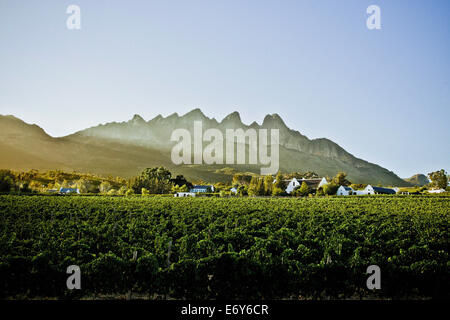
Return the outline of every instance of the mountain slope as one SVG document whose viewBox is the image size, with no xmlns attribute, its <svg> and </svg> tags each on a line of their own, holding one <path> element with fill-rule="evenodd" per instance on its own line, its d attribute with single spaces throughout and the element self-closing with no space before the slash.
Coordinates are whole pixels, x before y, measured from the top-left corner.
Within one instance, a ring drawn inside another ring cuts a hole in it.
<svg viewBox="0 0 450 320">
<path fill-rule="evenodd" d="M 386 169 L 353 156 L 331 140 L 325 139 L 309 139 L 297 131 L 288 128 L 277 114 L 267 115 L 261 125 L 254 122 L 249 126 L 242 123 L 238 112 L 231 113 L 220 122 L 205 116 L 200 109 L 195 109 L 182 116 L 175 113 L 165 118 L 160 115 L 148 121 L 137 115 L 127 122 L 114 122 L 89 128 L 61 138 L 52 138 L 36 125 L 30 125 L 12 116 L 0 116 L 0 150 L 9 156 L 0 158 L 0 167 L 19 170 L 34 169 L 61 169 L 123 176 L 127 177 L 138 174 L 142 168 L 163 165 L 178 174 L 183 174 L 189 178 L 217 181 L 224 181 L 231 178 L 218 169 L 231 166 L 239 171 L 249 171 L 259 173 L 261 165 L 174 165 L 169 155 L 175 142 L 169 141 L 173 130 L 180 128 L 187 129 L 193 137 L 193 121 L 201 121 L 203 130 L 217 128 L 225 135 L 225 129 L 279 129 L 280 141 L 280 168 L 283 172 L 304 171 L 313 171 L 321 175 L 333 176 L 339 171 L 346 171 L 349 179 L 355 182 L 389 185 L 406 186 L 411 185 Z"/>
<path fill-rule="evenodd" d="M 416 174 L 409 178 L 405 178 L 404 180 L 410 183 L 415 186 L 423 186 L 429 183 L 429 181 L 427 177 L 423 174 Z"/>
</svg>

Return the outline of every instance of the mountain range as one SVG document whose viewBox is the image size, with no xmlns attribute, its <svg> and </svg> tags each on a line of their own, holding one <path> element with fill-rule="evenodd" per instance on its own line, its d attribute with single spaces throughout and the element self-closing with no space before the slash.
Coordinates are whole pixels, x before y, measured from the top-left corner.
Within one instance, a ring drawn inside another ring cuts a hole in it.
<svg viewBox="0 0 450 320">
<path fill-rule="evenodd" d="M 35 169 L 40 170 L 52 170 L 56 169 L 126 177 L 137 175 L 144 168 L 156 166 L 165 166 L 175 174 L 184 174 L 188 179 L 211 181 L 227 181 L 232 178 L 225 168 L 232 167 L 231 171 L 259 173 L 260 165 L 221 165 L 189 164 L 175 165 L 171 160 L 171 150 L 175 143 L 169 140 L 174 129 L 184 128 L 193 134 L 193 121 L 202 121 L 203 131 L 214 127 L 225 133 L 225 129 L 278 129 L 280 138 L 280 168 L 282 172 L 312 171 L 322 176 L 333 176 L 340 171 L 346 172 L 349 180 L 356 183 L 381 184 L 387 186 L 410 186 L 410 183 L 398 177 L 395 173 L 370 162 L 357 158 L 329 139 L 309 139 L 298 131 L 289 129 L 278 114 L 267 115 L 260 126 L 256 121 L 247 126 L 242 122 L 238 112 L 231 113 L 221 121 L 205 116 L 200 109 L 195 109 L 181 116 L 176 113 L 166 117 L 159 115 L 147 122 L 138 114 L 128 121 L 102 124 L 59 138 L 52 137 L 37 125 L 27 123 L 11 115 L 5 116 L 0 115 L 0 168 L 19 170 Z"/>
</svg>

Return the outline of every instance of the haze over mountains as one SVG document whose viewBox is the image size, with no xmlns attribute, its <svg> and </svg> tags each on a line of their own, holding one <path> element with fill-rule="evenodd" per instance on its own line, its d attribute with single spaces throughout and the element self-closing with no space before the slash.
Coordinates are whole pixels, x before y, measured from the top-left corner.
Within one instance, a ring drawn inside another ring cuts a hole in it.
<svg viewBox="0 0 450 320">
<path fill-rule="evenodd" d="M 42 170 L 50 170 L 57 169 L 127 177 L 136 175 L 145 167 L 165 166 L 176 174 L 183 174 L 190 179 L 202 179 L 206 181 L 226 181 L 232 177 L 220 169 L 231 167 L 239 171 L 248 171 L 259 173 L 261 165 L 205 165 L 174 165 L 171 160 L 171 149 L 177 143 L 169 141 L 173 130 L 180 128 L 188 129 L 193 136 L 193 121 L 202 121 L 203 129 L 216 128 L 225 133 L 225 129 L 279 129 L 280 139 L 280 168 L 282 172 L 313 171 L 322 176 L 333 176 L 339 171 L 347 172 L 349 180 L 358 183 L 381 184 L 387 186 L 411 186 L 392 172 L 377 165 L 355 157 L 332 141 L 324 138 L 311 140 L 297 131 L 288 128 L 278 114 L 267 115 L 261 125 L 255 122 L 249 125 L 243 124 L 238 112 L 233 112 L 220 121 L 205 116 L 200 109 L 195 109 L 182 116 L 175 113 L 165 118 L 160 115 L 148 121 L 136 114 L 130 121 L 103 124 L 83 130 L 61 138 L 52 138 L 40 126 L 27 124 L 21 120 L 12 116 L 0 116 L 0 168 L 19 170 L 37 169 Z"/>
</svg>

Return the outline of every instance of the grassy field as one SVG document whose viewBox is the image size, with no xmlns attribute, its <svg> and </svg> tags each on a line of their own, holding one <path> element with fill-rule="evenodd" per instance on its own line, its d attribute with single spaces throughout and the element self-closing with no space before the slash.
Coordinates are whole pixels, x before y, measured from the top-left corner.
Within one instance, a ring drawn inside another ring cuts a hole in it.
<svg viewBox="0 0 450 320">
<path fill-rule="evenodd" d="M 378 196 L 311 198 L 198 198 L 78 196 L 25 196 L 1 195 L 0 200 L 0 272 L 2 276 L 0 295 L 4 298 L 60 297 L 75 298 L 130 294 L 152 298 L 229 299 L 367 298 L 448 297 L 450 263 L 449 258 L 450 196 Z M 66 287 L 66 268 L 70 265 L 80 265 L 82 277 L 82 289 L 70 291 Z M 366 288 L 367 267 L 374 264 L 381 268 L 381 290 L 371 291 Z"/>
</svg>

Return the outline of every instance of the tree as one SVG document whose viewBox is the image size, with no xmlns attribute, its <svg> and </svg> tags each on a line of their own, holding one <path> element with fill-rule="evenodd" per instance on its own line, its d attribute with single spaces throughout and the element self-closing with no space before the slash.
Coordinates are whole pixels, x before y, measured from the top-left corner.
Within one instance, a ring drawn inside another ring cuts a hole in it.
<svg viewBox="0 0 450 320">
<path fill-rule="evenodd" d="M 222 182 L 219 182 L 214 184 L 214 192 L 219 193 L 223 190 L 227 190 L 225 189 L 229 188 L 226 184 Z"/>
<path fill-rule="evenodd" d="M 79 189 L 80 193 L 88 193 L 89 189 L 89 183 L 84 179 L 79 179 L 76 183 L 76 187 Z"/>
<path fill-rule="evenodd" d="M 107 181 L 104 181 L 100 184 L 99 189 L 101 193 L 108 193 L 112 188 L 112 187 L 111 183 Z"/>
<path fill-rule="evenodd" d="M 187 185 L 187 189 L 192 188 L 192 183 L 191 183 L 185 179 L 183 175 L 177 175 L 176 178 L 170 180 L 174 185 L 178 185 L 180 187 Z"/>
<path fill-rule="evenodd" d="M 341 186 L 347 186 L 351 185 L 351 182 L 346 179 L 346 175 L 347 176 L 345 172 L 339 172 L 332 180 L 332 182 L 336 185 Z"/>
<path fill-rule="evenodd" d="M 362 189 L 366 188 L 367 185 L 365 184 L 351 184 L 351 188 L 355 190 L 364 190 Z"/>
<path fill-rule="evenodd" d="M 337 189 L 340 187 L 332 182 L 327 184 L 322 187 L 324 195 L 335 195 L 337 193 Z"/>
<path fill-rule="evenodd" d="M 273 177 L 270 175 L 268 175 L 264 177 L 264 194 L 268 196 L 272 194 L 273 181 Z"/>
<path fill-rule="evenodd" d="M 248 193 L 247 186 L 243 185 L 242 185 L 238 187 L 237 192 L 240 197 L 248 195 Z"/>
<path fill-rule="evenodd" d="M 295 189 L 294 191 L 294 195 L 305 196 L 306 196 L 311 193 L 311 189 L 310 188 L 305 181 L 303 181 L 300 187 Z"/>
<path fill-rule="evenodd" d="M 431 188 L 446 189 L 448 185 L 448 178 L 447 174 L 444 169 L 441 169 L 441 170 L 429 173 L 428 172 L 428 176 L 431 182 L 430 183 Z"/>
<path fill-rule="evenodd" d="M 249 174 L 238 173 L 234 175 L 233 178 L 232 182 L 233 184 L 246 185 L 250 184 L 251 180 L 253 176 Z"/>
<path fill-rule="evenodd" d="M 285 181 L 284 183 L 283 177 L 280 171 L 279 171 L 275 179 L 276 180 L 273 184 L 273 189 L 280 189 L 284 191 L 286 188 Z M 278 190 L 277 191 L 278 193 Z"/>
<path fill-rule="evenodd" d="M 0 170 L 0 192 L 9 192 L 14 185 L 14 177 L 11 171 L 7 170 Z"/>
<path fill-rule="evenodd" d="M 264 196 L 265 194 L 265 190 L 264 179 L 262 178 L 258 178 L 257 188 L 257 192 L 258 196 Z"/>
<path fill-rule="evenodd" d="M 141 175 L 130 180 L 129 185 L 134 191 L 136 193 L 141 193 L 142 189 L 143 188 L 147 189 L 151 194 L 157 194 L 170 193 L 173 185 L 171 181 L 171 175 L 170 171 L 163 167 L 157 167 L 153 168 L 147 168 L 142 171 Z"/>
<path fill-rule="evenodd" d="M 175 194 L 179 192 L 180 192 L 180 187 L 178 185 L 174 185 L 173 187 L 172 185 L 171 192 L 171 193 Z"/>
<path fill-rule="evenodd" d="M 258 178 L 255 176 L 254 175 L 251 179 L 250 183 L 248 187 L 248 195 L 251 196 L 257 196 L 258 194 Z"/>
<path fill-rule="evenodd" d="M 285 191 L 280 188 L 276 187 L 275 186 L 272 190 L 272 196 L 281 196 L 285 195 Z"/>
</svg>

